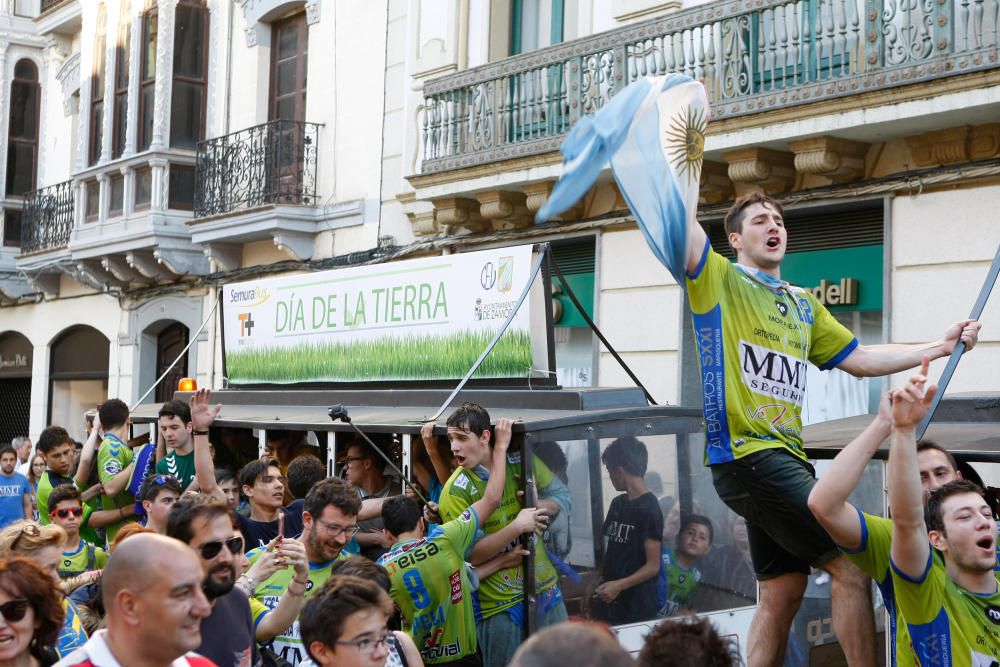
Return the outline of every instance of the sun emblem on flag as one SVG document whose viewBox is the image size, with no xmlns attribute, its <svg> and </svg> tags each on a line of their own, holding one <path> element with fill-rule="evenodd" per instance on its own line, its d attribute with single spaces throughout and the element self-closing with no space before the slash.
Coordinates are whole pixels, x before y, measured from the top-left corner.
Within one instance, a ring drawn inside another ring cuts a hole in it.
<svg viewBox="0 0 1000 667">
<path fill-rule="evenodd" d="M 698 178 L 702 166 L 704 149 L 705 133 L 707 126 L 707 117 L 704 109 L 696 109 L 689 107 L 684 111 L 674 116 L 666 133 L 669 158 L 672 165 L 679 178 L 686 177 L 689 182 Z"/>
</svg>

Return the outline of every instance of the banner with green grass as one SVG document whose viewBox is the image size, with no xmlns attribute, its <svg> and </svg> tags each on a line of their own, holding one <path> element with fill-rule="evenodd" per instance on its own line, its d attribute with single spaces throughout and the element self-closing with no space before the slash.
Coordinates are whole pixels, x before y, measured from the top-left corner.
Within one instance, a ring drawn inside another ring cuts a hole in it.
<svg viewBox="0 0 1000 667">
<path fill-rule="evenodd" d="M 461 378 L 487 346 L 513 308 L 531 274 L 532 246 L 513 247 L 281 277 L 227 285 L 222 288 L 226 374 L 231 384 L 382 381 L 387 380 L 444 380 Z M 547 347 L 531 341 L 545 341 L 543 295 L 540 283 L 531 292 L 510 326 L 474 376 L 481 378 L 525 378 L 535 369 L 547 369 Z"/>
</svg>

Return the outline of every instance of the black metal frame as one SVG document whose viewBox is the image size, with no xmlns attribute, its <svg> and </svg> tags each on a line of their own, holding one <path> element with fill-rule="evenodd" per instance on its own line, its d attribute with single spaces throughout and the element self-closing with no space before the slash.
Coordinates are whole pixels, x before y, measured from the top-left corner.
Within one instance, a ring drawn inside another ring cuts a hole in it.
<svg viewBox="0 0 1000 667">
<path fill-rule="evenodd" d="M 72 181 L 67 181 L 33 191 L 26 196 L 22 212 L 22 236 L 21 249 L 24 254 L 63 248 L 67 246 L 73 228 L 74 210 L 74 190 Z"/>
<path fill-rule="evenodd" d="M 319 124 L 285 120 L 275 120 L 229 134 L 200 142 L 198 146 L 196 169 L 195 218 L 219 215 L 241 209 L 251 209 L 274 204 L 305 206 L 315 206 L 317 202 L 316 182 Z"/>
</svg>

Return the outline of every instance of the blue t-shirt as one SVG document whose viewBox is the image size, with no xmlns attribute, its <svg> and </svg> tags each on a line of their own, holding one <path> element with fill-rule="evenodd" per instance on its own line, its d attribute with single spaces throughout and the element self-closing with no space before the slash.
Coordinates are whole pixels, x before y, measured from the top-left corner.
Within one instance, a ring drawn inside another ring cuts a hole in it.
<svg viewBox="0 0 1000 667">
<path fill-rule="evenodd" d="M 24 513 L 23 496 L 32 494 L 31 485 L 27 477 L 15 471 L 12 475 L 7 476 L 0 473 L 0 528 L 5 527 L 16 521 L 31 517 L 25 517 Z"/>
</svg>

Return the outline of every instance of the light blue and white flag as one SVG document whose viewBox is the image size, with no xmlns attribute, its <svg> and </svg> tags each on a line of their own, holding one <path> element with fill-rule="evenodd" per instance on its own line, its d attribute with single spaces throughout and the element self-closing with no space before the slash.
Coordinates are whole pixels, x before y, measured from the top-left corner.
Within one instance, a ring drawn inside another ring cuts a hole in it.
<svg viewBox="0 0 1000 667">
<path fill-rule="evenodd" d="M 689 232 L 695 221 L 709 103 L 703 85 L 679 73 L 645 78 L 630 84 L 599 111 L 580 120 L 563 142 L 564 170 L 549 199 L 536 215 L 536 222 L 543 222 L 567 210 L 587 192 L 609 159 L 620 190 L 653 252 L 679 283 L 683 284 Z"/>
</svg>

